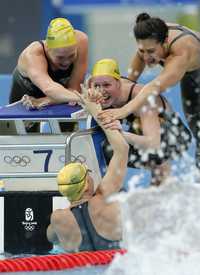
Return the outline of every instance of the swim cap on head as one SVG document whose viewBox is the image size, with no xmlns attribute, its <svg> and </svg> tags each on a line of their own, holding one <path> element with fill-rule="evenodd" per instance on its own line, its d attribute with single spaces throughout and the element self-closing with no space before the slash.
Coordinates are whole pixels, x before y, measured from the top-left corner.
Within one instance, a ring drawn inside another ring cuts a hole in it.
<svg viewBox="0 0 200 275">
<path fill-rule="evenodd" d="M 102 75 L 109 76 L 113 77 L 117 79 L 120 79 L 120 73 L 118 63 L 113 59 L 102 59 L 98 61 L 97 61 L 93 68 L 92 75 L 92 77 L 99 76 L 104 76 Z"/>
<path fill-rule="evenodd" d="M 59 48 L 71 46 L 76 44 L 77 42 L 74 29 L 73 28 L 71 24 L 67 19 L 63 18 L 58 18 L 51 20 L 51 21 L 48 28 L 46 37 L 46 41 L 48 48 Z"/>
<path fill-rule="evenodd" d="M 58 189 L 62 195 L 67 197 L 71 202 L 76 201 L 80 199 L 84 191 L 84 188 L 86 184 L 86 177 L 88 169 L 87 170 L 86 166 L 80 163 L 72 163 L 68 164 L 60 170 L 57 176 Z"/>
</svg>

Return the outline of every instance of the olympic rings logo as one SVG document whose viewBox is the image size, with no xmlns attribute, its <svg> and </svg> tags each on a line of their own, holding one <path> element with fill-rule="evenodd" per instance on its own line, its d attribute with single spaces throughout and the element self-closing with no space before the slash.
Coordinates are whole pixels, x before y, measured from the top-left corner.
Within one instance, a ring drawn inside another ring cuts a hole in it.
<svg viewBox="0 0 200 275">
<path fill-rule="evenodd" d="M 27 155 L 20 156 L 16 155 L 11 157 L 12 156 L 7 155 L 5 156 L 4 157 L 4 162 L 11 165 L 11 166 L 15 167 L 17 166 L 26 167 L 31 161 L 30 157 L 26 156 Z"/>
<path fill-rule="evenodd" d="M 24 228 L 25 228 L 26 231 L 33 231 L 35 229 L 35 225 L 31 224 L 26 224 Z"/>
<path fill-rule="evenodd" d="M 71 155 L 71 162 L 77 162 L 82 163 L 80 164 L 86 163 L 86 157 L 83 155 L 79 155 L 77 156 Z M 64 155 L 60 155 L 58 159 L 60 162 L 65 163 L 65 156 Z"/>
</svg>

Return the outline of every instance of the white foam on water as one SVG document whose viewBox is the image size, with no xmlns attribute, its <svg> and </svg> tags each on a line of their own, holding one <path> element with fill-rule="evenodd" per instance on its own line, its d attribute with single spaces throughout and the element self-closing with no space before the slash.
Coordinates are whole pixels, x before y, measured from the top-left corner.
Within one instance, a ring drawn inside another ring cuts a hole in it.
<svg viewBox="0 0 200 275">
<path fill-rule="evenodd" d="M 105 273 L 105 275 L 196 275 L 200 275 L 200 184 L 194 182 L 194 174 L 186 174 L 185 170 L 185 181 L 182 174 L 181 180 L 172 176 L 165 184 L 158 188 L 152 187 L 144 189 L 138 188 L 134 188 L 127 194 L 120 195 L 119 198 L 122 204 L 124 231 L 124 243 L 128 253 L 123 256 L 117 255 L 113 262 Z"/>
</svg>

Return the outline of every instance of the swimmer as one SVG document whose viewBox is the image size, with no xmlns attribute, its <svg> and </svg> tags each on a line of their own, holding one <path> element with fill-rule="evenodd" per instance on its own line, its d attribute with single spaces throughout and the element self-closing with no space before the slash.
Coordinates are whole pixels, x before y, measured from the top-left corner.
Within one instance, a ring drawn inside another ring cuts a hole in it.
<svg viewBox="0 0 200 275">
<path fill-rule="evenodd" d="M 114 120 L 111 122 L 99 114 L 98 116 L 106 128 L 115 129 L 119 129 L 130 146 L 128 165 L 129 167 L 150 169 L 152 175 L 152 179 L 151 183 L 154 185 L 160 185 L 170 173 L 170 161 L 182 155 L 183 152 L 188 149 L 191 140 L 191 136 L 189 130 L 185 126 L 179 116 L 172 109 L 169 103 L 165 97 L 161 95 L 152 98 L 152 102 L 148 102 L 141 108 L 137 112 L 133 112 L 125 118 L 125 121 Z M 93 95 L 98 88 L 100 92 L 95 95 L 101 102 L 103 109 L 112 108 L 119 108 L 119 110 L 128 104 L 138 96 L 143 89 L 143 85 L 130 80 L 120 75 L 118 63 L 113 59 L 101 59 L 94 65 L 91 78 L 88 84 L 91 88 L 90 94 Z M 108 142 L 104 147 L 104 150 L 108 163 L 111 157 L 112 152 L 109 148 Z M 125 126 L 126 130 L 122 128 Z"/>
<path fill-rule="evenodd" d="M 138 47 L 138 49 L 132 60 L 129 77 L 132 81 L 136 81 L 143 71 L 146 66 L 151 67 L 155 65 L 161 65 L 163 68 L 160 74 L 142 88 L 136 97 L 121 108 L 103 111 L 104 112 L 100 115 L 105 118 L 106 117 L 111 120 L 121 119 L 126 117 L 130 114 L 137 112 L 141 107 L 145 105 L 150 98 L 155 95 L 159 95 L 168 88 L 180 82 L 183 104 L 184 111 L 188 123 L 196 140 L 197 149 L 196 152 L 196 166 L 200 169 L 200 136 L 199 132 L 200 122 L 200 115 L 199 111 L 200 101 L 200 34 L 190 29 L 183 26 L 171 23 L 167 23 L 159 17 L 152 17 L 146 13 L 142 13 L 137 16 L 135 25 L 133 31 Z"/>
<path fill-rule="evenodd" d="M 80 91 L 80 85 L 83 81 L 87 70 L 88 60 L 88 38 L 86 34 L 79 30 L 75 30 L 69 21 L 64 18 L 54 18 L 49 24 L 47 32 L 46 39 L 41 41 L 35 41 L 30 44 L 23 50 L 18 59 L 17 65 L 13 73 L 12 86 L 9 101 L 11 103 L 21 100 L 23 104 L 29 109 L 34 108 L 40 108 L 47 105 L 68 102 L 77 102 L 77 97 L 72 91 Z"/>
<path fill-rule="evenodd" d="M 129 147 L 123 136 L 119 130 L 114 130 L 106 129 L 97 118 L 97 114 L 101 109 L 101 105 L 89 101 L 85 96 L 81 98 L 87 109 L 102 128 L 113 150 L 113 155 L 108 167 L 106 173 L 99 183 L 97 189 L 94 191 L 94 182 L 90 174 L 90 170 L 86 165 L 78 163 L 71 163 L 66 165 L 58 174 L 57 180 L 60 193 L 68 198 L 71 203 L 70 207 L 65 209 L 59 209 L 54 211 L 51 216 L 51 222 L 47 230 L 48 241 L 59 244 L 65 251 L 80 251 L 114 249 L 120 248 L 120 242 L 122 238 L 121 217 L 119 203 L 113 200 L 108 202 L 108 198 L 119 191 L 122 187 L 124 178 L 126 174 Z"/>
</svg>

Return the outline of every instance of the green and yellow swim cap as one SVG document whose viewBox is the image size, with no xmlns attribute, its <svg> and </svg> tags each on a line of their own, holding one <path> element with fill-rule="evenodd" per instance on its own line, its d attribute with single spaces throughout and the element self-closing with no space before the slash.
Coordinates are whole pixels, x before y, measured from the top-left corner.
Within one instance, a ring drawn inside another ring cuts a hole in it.
<svg viewBox="0 0 200 275">
<path fill-rule="evenodd" d="M 92 77 L 99 76 L 109 76 L 113 77 L 117 79 L 120 79 L 120 73 L 118 63 L 113 59 L 102 59 L 98 61 L 97 61 L 94 66 L 92 72 Z"/>
<path fill-rule="evenodd" d="M 71 202 L 76 201 L 78 201 L 81 197 L 85 189 L 86 183 L 86 177 L 88 169 L 87 170 L 86 166 L 80 163 L 72 163 L 68 164 L 60 170 L 57 176 L 58 189 L 62 195 L 67 197 Z"/>
<path fill-rule="evenodd" d="M 71 24 L 67 19 L 63 18 L 58 18 L 51 20 L 51 21 L 49 25 L 46 37 L 46 41 L 48 48 L 61 48 L 71 46 L 76 44 L 77 42 L 74 29 Z"/>
</svg>

